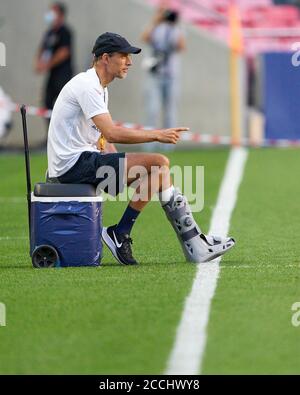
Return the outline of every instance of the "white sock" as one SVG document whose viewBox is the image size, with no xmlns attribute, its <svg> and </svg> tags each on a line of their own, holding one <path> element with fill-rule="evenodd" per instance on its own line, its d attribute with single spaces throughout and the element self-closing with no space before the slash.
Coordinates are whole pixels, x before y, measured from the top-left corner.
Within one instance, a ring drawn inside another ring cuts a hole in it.
<svg viewBox="0 0 300 395">
<path fill-rule="evenodd" d="M 166 205 L 171 199 L 171 198 L 174 194 L 175 189 L 173 185 L 170 186 L 170 187 L 166 189 L 161 192 L 158 193 L 159 199 L 161 203 L 162 206 Z"/>
</svg>

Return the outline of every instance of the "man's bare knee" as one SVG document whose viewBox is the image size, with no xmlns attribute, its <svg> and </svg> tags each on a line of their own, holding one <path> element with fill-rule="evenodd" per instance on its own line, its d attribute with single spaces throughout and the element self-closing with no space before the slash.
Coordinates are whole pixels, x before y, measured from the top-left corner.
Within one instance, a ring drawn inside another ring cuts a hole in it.
<svg viewBox="0 0 300 395">
<path fill-rule="evenodd" d="M 127 162 L 127 174 L 133 166 L 143 166 L 146 170 L 148 174 L 155 170 L 153 169 L 156 168 L 169 168 L 170 164 L 169 160 L 165 155 L 153 153 L 153 154 L 146 153 L 148 154 L 126 154 Z"/>
<path fill-rule="evenodd" d="M 168 158 L 164 155 L 160 154 L 155 154 L 156 158 L 155 159 L 155 165 L 161 167 L 165 167 L 169 168 L 170 166 L 170 162 Z"/>
<path fill-rule="evenodd" d="M 169 158 L 164 155 L 160 155 L 162 156 L 163 166 L 168 167 L 169 169 L 170 165 L 170 161 Z"/>
</svg>

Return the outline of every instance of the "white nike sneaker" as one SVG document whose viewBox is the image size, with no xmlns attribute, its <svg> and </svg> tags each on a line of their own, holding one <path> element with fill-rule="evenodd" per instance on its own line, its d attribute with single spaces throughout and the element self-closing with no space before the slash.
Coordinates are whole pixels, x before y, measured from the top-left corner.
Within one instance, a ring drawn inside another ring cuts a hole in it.
<svg viewBox="0 0 300 395">
<path fill-rule="evenodd" d="M 186 258 L 191 262 L 198 263 L 202 263 L 210 261 L 224 254 L 232 248 L 235 244 L 235 240 L 230 237 L 219 237 L 215 236 L 205 235 L 202 232 L 199 236 L 192 239 L 188 241 L 184 242 L 186 248 L 185 253 Z"/>
</svg>

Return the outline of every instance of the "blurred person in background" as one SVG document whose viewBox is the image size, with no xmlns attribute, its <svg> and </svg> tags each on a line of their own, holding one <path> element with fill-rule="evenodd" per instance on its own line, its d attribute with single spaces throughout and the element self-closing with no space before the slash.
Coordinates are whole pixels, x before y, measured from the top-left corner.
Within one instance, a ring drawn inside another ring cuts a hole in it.
<svg viewBox="0 0 300 395">
<path fill-rule="evenodd" d="M 54 2 L 44 16 L 46 22 L 49 26 L 42 39 L 35 61 L 35 71 L 40 74 L 47 74 L 43 96 L 43 105 L 47 108 L 52 110 L 55 102 L 62 88 L 73 76 L 72 57 L 72 33 L 69 27 L 65 25 L 65 20 L 67 11 L 66 7 L 62 2 Z M 47 130 L 49 125 L 49 120 L 47 120 Z"/>
<path fill-rule="evenodd" d="M 177 126 L 177 103 L 179 91 L 180 67 L 180 54 L 186 47 L 185 38 L 178 23 L 179 15 L 177 11 L 163 7 L 159 7 L 150 26 L 142 33 L 142 40 L 149 45 L 151 53 L 150 57 L 144 59 L 143 66 L 148 72 L 146 88 L 146 124 L 155 127 L 159 127 L 159 120 L 162 115 L 162 128 L 169 128 Z"/>
</svg>

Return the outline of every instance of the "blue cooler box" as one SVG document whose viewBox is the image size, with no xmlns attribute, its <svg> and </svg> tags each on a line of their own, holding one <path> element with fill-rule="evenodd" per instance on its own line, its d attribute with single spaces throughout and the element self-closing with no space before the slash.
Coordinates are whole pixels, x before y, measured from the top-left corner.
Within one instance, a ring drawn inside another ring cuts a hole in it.
<svg viewBox="0 0 300 395">
<path fill-rule="evenodd" d="M 36 184 L 34 193 L 31 196 L 31 231 L 30 254 L 32 258 L 41 246 L 50 246 L 57 252 L 57 256 L 55 266 L 67 267 L 90 266 L 99 266 L 102 255 L 102 244 L 101 240 L 102 224 L 102 200 L 101 196 L 96 196 L 95 190 L 92 186 L 83 184 L 74 185 L 68 184 Z M 72 196 L 51 196 L 53 195 L 74 195 Z"/>
</svg>

